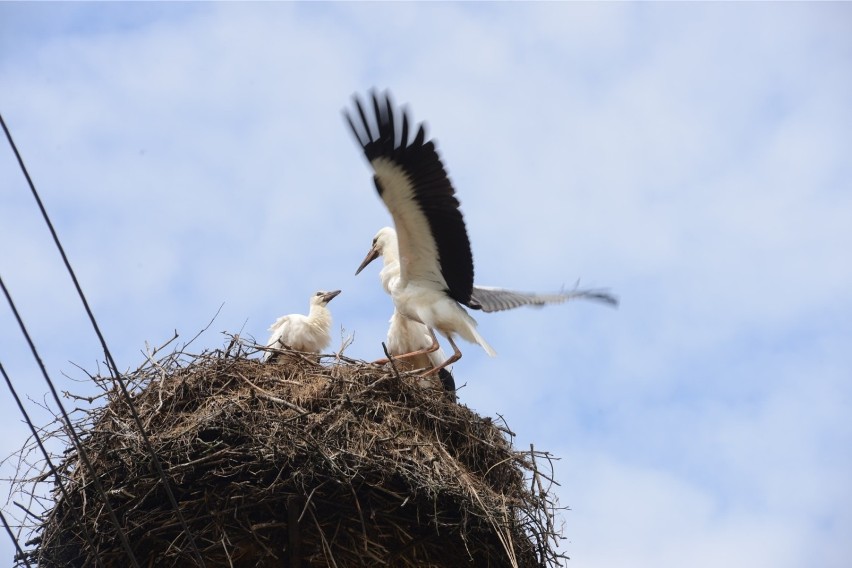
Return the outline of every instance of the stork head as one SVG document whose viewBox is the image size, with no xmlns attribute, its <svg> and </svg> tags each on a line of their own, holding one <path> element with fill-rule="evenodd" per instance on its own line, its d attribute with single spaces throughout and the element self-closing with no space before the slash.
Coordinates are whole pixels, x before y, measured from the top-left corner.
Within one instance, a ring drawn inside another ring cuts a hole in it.
<svg viewBox="0 0 852 568">
<path fill-rule="evenodd" d="M 358 268 L 355 274 L 359 274 L 362 270 L 374 260 L 391 250 L 395 250 L 397 235 L 395 230 L 390 227 L 385 227 L 380 229 L 373 239 L 371 248 Z"/>
<path fill-rule="evenodd" d="M 341 289 L 328 292 L 324 291 L 317 291 L 311 298 L 310 303 L 313 307 L 313 305 L 325 306 L 335 297 L 341 293 Z"/>
</svg>

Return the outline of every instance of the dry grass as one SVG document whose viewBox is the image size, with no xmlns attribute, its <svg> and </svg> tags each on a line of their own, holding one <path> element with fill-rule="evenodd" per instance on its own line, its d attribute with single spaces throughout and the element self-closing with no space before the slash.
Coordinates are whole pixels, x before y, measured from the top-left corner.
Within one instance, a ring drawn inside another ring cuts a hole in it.
<svg viewBox="0 0 852 568">
<path fill-rule="evenodd" d="M 207 566 L 287 566 L 291 560 L 304 566 L 366 567 L 557 566 L 563 557 L 555 548 L 561 536 L 554 528 L 554 501 L 539 465 L 551 466 L 548 454 L 513 449 L 504 428 L 433 390 L 417 388 L 414 376 L 339 356 L 326 356 L 319 362 L 295 353 L 269 365 L 249 356 L 255 348 L 237 340 L 227 350 L 194 355 L 178 352 L 149 363 L 126 377 L 137 409 Z M 125 402 L 106 379 L 98 379 L 104 388 L 103 403 L 84 414 L 77 425 L 87 452 L 142 566 L 198 566 Z M 38 528 L 28 560 L 42 567 L 95 566 L 129 566 L 116 531 L 75 449 L 69 448 L 59 462 L 70 500 L 54 491 L 54 505 Z"/>
</svg>

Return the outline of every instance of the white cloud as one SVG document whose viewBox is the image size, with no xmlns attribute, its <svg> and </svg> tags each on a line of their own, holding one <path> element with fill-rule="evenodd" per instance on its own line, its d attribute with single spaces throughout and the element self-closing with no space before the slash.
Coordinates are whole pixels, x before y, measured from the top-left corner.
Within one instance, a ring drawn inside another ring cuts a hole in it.
<svg viewBox="0 0 852 568">
<path fill-rule="evenodd" d="M 573 566 L 613 566 L 636 565 L 676 566 L 687 564 L 694 566 L 797 566 L 796 554 L 804 539 L 791 523 L 752 512 L 745 512 L 729 517 L 708 493 L 679 477 L 665 472 L 615 462 L 596 453 L 584 453 L 574 457 L 563 480 L 575 486 L 565 489 L 573 498 L 570 511 L 565 514 Z"/>
</svg>

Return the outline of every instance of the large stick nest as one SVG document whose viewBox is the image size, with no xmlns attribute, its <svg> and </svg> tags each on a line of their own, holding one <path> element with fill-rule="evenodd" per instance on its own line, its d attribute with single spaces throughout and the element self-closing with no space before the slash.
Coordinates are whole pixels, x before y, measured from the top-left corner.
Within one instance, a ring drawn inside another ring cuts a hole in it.
<svg viewBox="0 0 852 568">
<path fill-rule="evenodd" d="M 207 566 L 325 566 L 354 567 L 383 565 L 420 567 L 495 566 L 557 566 L 563 557 L 556 549 L 560 535 L 554 529 L 554 501 L 537 466 L 551 463 L 547 453 L 514 451 L 504 428 L 435 390 L 419 387 L 415 376 L 338 356 L 324 356 L 322 362 L 294 353 L 267 365 L 245 355 L 249 346 L 235 340 L 228 350 L 191 355 L 179 352 L 148 364 L 124 377 L 136 409 L 175 496 L 183 518 Z M 118 533 L 123 530 L 141 566 L 198 566 L 197 558 L 124 398 L 108 378 L 96 378 L 104 388 L 104 404 L 86 412 L 76 425 L 84 449 L 118 517 L 120 528 L 110 519 L 78 448 L 70 444 L 58 466 L 68 498 L 54 488 L 54 505 L 42 521 L 27 560 L 42 567 L 97 566 L 130 566 Z"/>
</svg>

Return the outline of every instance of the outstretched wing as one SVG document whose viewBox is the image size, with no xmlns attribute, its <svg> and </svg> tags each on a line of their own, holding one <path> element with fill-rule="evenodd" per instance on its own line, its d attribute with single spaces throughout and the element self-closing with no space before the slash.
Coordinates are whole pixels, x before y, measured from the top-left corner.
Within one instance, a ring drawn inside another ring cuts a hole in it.
<svg viewBox="0 0 852 568">
<path fill-rule="evenodd" d="M 471 300 L 474 270 L 469 240 L 464 222 L 454 190 L 438 154 L 433 140 L 426 140 L 424 125 L 419 123 L 413 141 L 409 135 L 409 121 L 406 111 L 395 109 L 388 92 L 378 93 L 372 91 L 371 96 L 373 115 L 369 116 L 360 99 L 354 95 L 355 112 L 344 111 L 348 124 L 363 150 L 374 171 L 374 180 L 378 192 L 393 218 L 397 233 L 402 269 L 401 278 L 406 281 L 432 282 L 438 288 L 446 289 L 451 297 L 462 304 L 477 307 Z"/>
<path fill-rule="evenodd" d="M 557 304 L 576 299 L 584 299 L 602 302 L 614 306 L 618 306 L 618 299 L 604 289 L 591 289 L 583 290 L 577 289 L 567 292 L 544 294 L 520 292 L 498 288 L 474 286 L 472 293 L 472 297 L 481 307 L 484 312 L 493 312 L 507 310 L 525 306 L 541 307 L 548 304 Z"/>
</svg>

